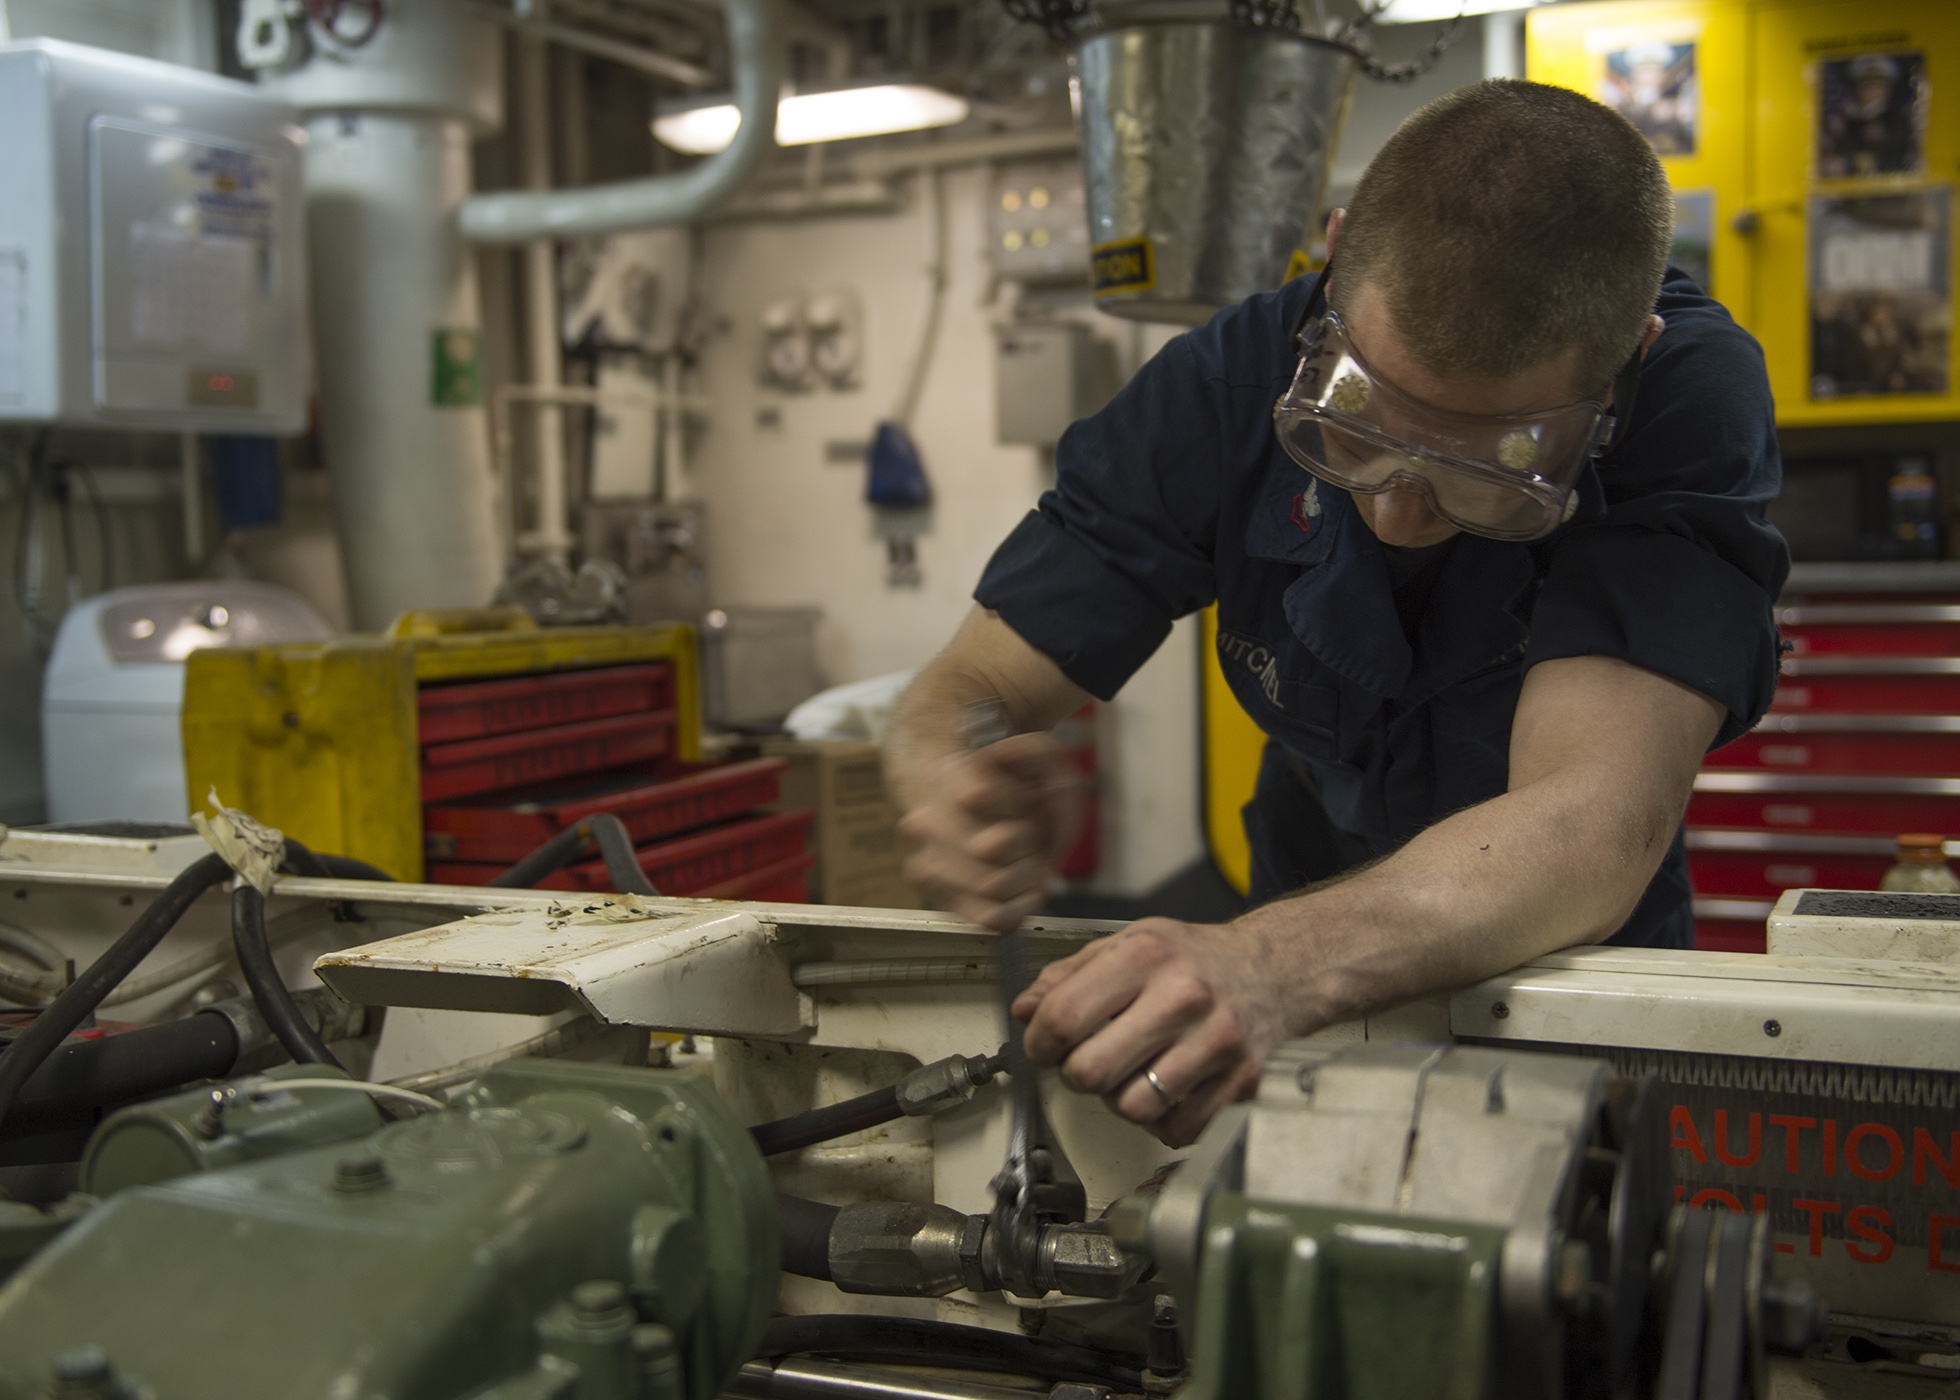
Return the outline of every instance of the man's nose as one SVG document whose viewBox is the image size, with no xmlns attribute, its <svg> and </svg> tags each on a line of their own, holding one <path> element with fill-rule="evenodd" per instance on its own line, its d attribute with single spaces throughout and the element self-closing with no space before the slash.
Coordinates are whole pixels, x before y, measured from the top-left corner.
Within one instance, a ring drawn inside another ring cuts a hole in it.
<svg viewBox="0 0 1960 1400">
<path fill-rule="evenodd" d="M 1375 523 L 1377 536 L 1385 544 L 1403 546 L 1415 543 L 1426 533 L 1432 530 L 1438 521 L 1422 492 L 1415 487 L 1395 486 L 1375 496 Z"/>
</svg>

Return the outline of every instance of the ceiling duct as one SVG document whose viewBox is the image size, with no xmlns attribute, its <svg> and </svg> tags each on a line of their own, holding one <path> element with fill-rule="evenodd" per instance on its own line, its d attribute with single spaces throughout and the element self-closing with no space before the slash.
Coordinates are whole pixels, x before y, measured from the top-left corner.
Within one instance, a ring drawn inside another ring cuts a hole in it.
<svg viewBox="0 0 1960 1400">
<path fill-rule="evenodd" d="M 1347 22 L 1329 21 L 1320 0 L 1001 0 L 1010 17 L 1040 25 L 1070 51 L 1092 250 L 1092 282 L 1097 306 L 1112 314 L 1139 320 L 1194 324 L 1249 296 L 1276 287 L 1304 263 L 1357 73 L 1388 82 L 1405 82 L 1431 67 L 1457 35 L 1460 13 L 1417 62 L 1385 66 L 1368 51 L 1366 32 L 1383 8 L 1366 2 Z"/>
<path fill-rule="evenodd" d="M 1222 308 L 1284 281 L 1295 251 L 1313 241 L 1312 229 L 1361 58 L 1345 44 L 1221 17 L 1209 20 L 1137 23 L 1095 31 L 1078 40 L 1074 56 L 1096 304 L 1106 312 L 1138 320 L 1198 324 Z"/>
</svg>

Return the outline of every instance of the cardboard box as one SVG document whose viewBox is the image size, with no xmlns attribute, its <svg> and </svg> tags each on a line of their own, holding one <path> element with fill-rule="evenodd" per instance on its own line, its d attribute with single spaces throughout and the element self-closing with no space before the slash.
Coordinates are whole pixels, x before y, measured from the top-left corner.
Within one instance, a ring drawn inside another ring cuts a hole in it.
<svg viewBox="0 0 1960 1400">
<path fill-rule="evenodd" d="M 777 810 L 807 808 L 816 814 L 812 828 L 818 860 L 810 881 L 812 902 L 878 908 L 924 908 L 922 892 L 901 873 L 906 851 L 895 829 L 902 811 L 886 790 L 880 746 L 870 742 L 783 740 L 765 742 L 764 754 L 789 760 L 782 778 Z"/>
</svg>

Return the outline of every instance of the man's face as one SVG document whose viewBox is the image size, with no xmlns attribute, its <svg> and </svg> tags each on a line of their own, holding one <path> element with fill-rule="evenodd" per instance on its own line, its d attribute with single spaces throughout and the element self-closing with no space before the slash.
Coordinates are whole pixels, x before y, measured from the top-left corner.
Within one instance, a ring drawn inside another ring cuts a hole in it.
<svg viewBox="0 0 1960 1400">
<path fill-rule="evenodd" d="M 1398 338 L 1384 299 L 1372 283 L 1362 283 L 1343 318 L 1352 341 L 1380 377 L 1405 394 L 1436 408 L 1460 414 L 1500 416 L 1541 412 L 1571 403 L 1586 396 L 1577 386 L 1578 350 L 1572 350 L 1512 377 L 1498 378 L 1464 374 L 1438 374 L 1417 361 Z M 1398 485 L 1377 494 L 1349 492 L 1359 514 L 1385 545 L 1416 547 L 1439 544 L 1460 531 L 1434 514 L 1420 489 Z"/>
</svg>

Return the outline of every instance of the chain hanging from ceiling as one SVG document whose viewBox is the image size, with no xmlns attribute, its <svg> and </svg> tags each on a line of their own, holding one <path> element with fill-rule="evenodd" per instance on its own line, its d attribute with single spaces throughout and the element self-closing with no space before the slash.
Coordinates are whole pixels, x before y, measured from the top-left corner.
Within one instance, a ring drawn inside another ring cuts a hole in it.
<svg viewBox="0 0 1960 1400">
<path fill-rule="evenodd" d="M 1366 31 L 1389 7 L 1393 0 L 1367 0 L 1360 14 L 1330 35 L 1331 41 L 1355 50 L 1363 70 L 1372 80 L 1403 85 L 1432 70 L 1458 38 L 1467 4 L 1465 0 L 1422 55 L 1410 61 L 1388 64 L 1368 50 Z M 1057 43 L 1068 44 L 1092 9 L 1092 0 L 1000 0 L 1005 11 L 1013 20 L 1038 25 Z M 1231 19 L 1250 27 L 1298 33 L 1303 27 L 1297 0 L 1228 0 Z"/>
</svg>

